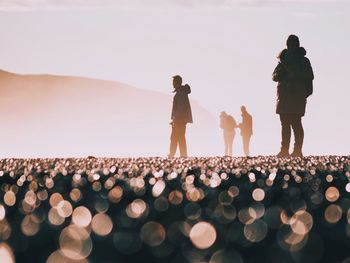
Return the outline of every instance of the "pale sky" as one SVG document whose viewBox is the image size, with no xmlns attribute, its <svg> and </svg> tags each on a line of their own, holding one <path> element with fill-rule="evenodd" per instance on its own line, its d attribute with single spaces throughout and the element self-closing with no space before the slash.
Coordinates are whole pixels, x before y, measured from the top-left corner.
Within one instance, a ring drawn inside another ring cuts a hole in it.
<svg viewBox="0 0 350 263">
<path fill-rule="evenodd" d="M 280 123 L 275 111 L 276 84 L 271 79 L 271 74 L 277 62 L 276 56 L 285 46 L 285 41 L 289 34 L 296 34 L 307 51 L 307 56 L 311 61 L 315 73 L 314 94 L 308 100 L 306 115 L 303 119 L 305 133 L 304 154 L 349 154 L 350 139 L 349 106 L 350 91 L 347 81 L 350 57 L 350 1 L 314 0 L 218 0 L 167 0 L 132 1 L 120 0 L 63 0 L 0 0 L 0 69 L 23 74 L 51 74 L 80 76 L 119 81 L 138 88 L 154 90 L 171 95 L 171 77 L 179 73 L 192 88 L 191 98 L 216 116 L 223 110 L 231 114 L 240 122 L 240 107 L 243 103 L 254 118 L 254 134 L 251 145 L 253 155 L 278 153 L 280 143 Z M 235 138 L 238 149 L 240 137 Z M 243 152 L 237 149 L 237 156 Z"/>
</svg>

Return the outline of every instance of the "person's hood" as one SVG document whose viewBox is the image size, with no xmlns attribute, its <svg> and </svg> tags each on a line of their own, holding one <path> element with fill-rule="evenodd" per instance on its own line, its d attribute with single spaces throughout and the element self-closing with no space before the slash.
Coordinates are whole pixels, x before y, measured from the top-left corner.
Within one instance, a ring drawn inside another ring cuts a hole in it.
<svg viewBox="0 0 350 263">
<path fill-rule="evenodd" d="M 306 48 L 300 47 L 297 49 L 292 51 L 287 49 L 287 54 L 286 52 L 287 57 L 290 56 L 297 56 L 302 57 L 306 56 L 306 52 L 307 53 L 305 49 Z"/>
<path fill-rule="evenodd" d="M 188 84 L 184 84 L 186 85 L 182 86 L 175 91 L 176 92 L 178 93 L 189 94 L 191 93 L 191 89 L 189 85 Z"/>
<path fill-rule="evenodd" d="M 280 60 L 281 61 L 287 60 L 291 58 L 300 57 L 305 57 L 307 53 L 305 49 L 306 48 L 300 47 L 295 50 L 292 51 L 287 49 L 283 49 L 279 54 L 278 57 Z"/>
</svg>

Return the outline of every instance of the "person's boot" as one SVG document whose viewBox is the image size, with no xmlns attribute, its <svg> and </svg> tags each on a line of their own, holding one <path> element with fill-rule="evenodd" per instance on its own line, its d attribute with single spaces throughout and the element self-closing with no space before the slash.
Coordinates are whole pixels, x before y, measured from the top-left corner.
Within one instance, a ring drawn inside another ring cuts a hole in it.
<svg viewBox="0 0 350 263">
<path fill-rule="evenodd" d="M 292 153 L 291 152 L 291 157 L 303 157 L 303 155 L 301 149 L 299 147 L 295 147 Z"/>
<path fill-rule="evenodd" d="M 289 153 L 288 149 L 283 148 L 282 147 L 280 151 L 277 155 L 277 157 L 289 157 Z"/>
</svg>

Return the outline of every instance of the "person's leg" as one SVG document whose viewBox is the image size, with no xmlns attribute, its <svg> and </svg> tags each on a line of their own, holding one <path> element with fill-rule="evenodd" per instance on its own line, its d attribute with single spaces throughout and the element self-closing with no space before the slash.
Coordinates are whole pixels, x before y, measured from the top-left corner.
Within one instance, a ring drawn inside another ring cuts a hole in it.
<svg viewBox="0 0 350 263">
<path fill-rule="evenodd" d="M 170 152 L 168 156 L 170 157 L 174 157 L 175 155 L 178 142 L 178 128 L 176 123 L 173 123 L 172 126 L 172 130 L 170 140 Z"/>
<path fill-rule="evenodd" d="M 178 139 L 180 151 L 180 156 L 183 157 L 187 157 L 187 147 L 185 134 L 186 132 L 186 123 L 179 123 L 178 135 Z"/>
<path fill-rule="evenodd" d="M 281 150 L 279 154 L 278 155 L 282 157 L 289 155 L 289 149 L 291 133 L 291 125 L 290 114 L 280 114 L 281 128 L 282 128 L 281 133 L 282 140 L 281 143 Z"/>
<path fill-rule="evenodd" d="M 294 149 L 292 155 L 295 156 L 302 156 L 302 149 L 304 137 L 304 132 L 302 124 L 302 119 L 301 121 L 302 116 L 295 114 L 297 115 L 293 115 L 291 119 L 291 124 L 294 134 L 295 141 L 294 145 Z"/>
<path fill-rule="evenodd" d="M 229 155 L 228 154 L 229 145 L 228 142 L 228 136 L 227 132 L 224 131 L 223 134 L 224 138 L 225 152 L 225 156 Z"/>
<path fill-rule="evenodd" d="M 233 140 L 235 135 L 234 133 L 230 133 L 229 135 L 228 133 L 228 156 L 232 156 L 233 152 Z"/>
<path fill-rule="evenodd" d="M 243 144 L 243 149 L 246 156 L 249 156 L 249 149 L 250 137 L 252 136 L 242 136 Z"/>
</svg>

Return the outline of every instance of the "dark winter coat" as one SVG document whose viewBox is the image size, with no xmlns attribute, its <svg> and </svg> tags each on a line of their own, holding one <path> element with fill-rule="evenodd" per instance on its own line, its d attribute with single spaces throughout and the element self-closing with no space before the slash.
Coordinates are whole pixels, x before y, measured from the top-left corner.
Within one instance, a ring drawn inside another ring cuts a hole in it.
<svg viewBox="0 0 350 263">
<path fill-rule="evenodd" d="M 244 112 L 243 114 L 242 112 L 242 123 L 240 124 L 241 134 L 244 138 L 244 136 L 249 136 L 253 135 L 253 128 L 252 121 L 252 117 L 248 112 Z"/>
<path fill-rule="evenodd" d="M 230 115 L 221 115 L 220 118 L 220 127 L 225 131 L 223 132 L 230 133 L 234 133 L 235 135 L 235 129 L 237 126 L 237 124 L 234 118 Z"/>
<path fill-rule="evenodd" d="M 178 122 L 191 123 L 193 122 L 192 118 L 192 114 L 191 107 L 188 96 L 191 92 L 191 87 L 187 84 L 185 85 L 180 87 L 175 91 L 176 93 L 173 99 L 173 104 L 171 118 L 173 122 Z"/>
<path fill-rule="evenodd" d="M 278 82 L 277 91 L 277 97 L 276 114 L 282 114 L 291 113 L 303 115 L 305 114 L 306 102 L 307 97 L 313 93 L 313 86 L 312 82 L 314 78 L 313 71 L 309 59 L 305 57 L 307 51 L 301 47 L 294 51 L 290 51 L 286 49 L 282 51 L 279 57 L 280 61 L 273 73 L 273 80 Z"/>
</svg>

